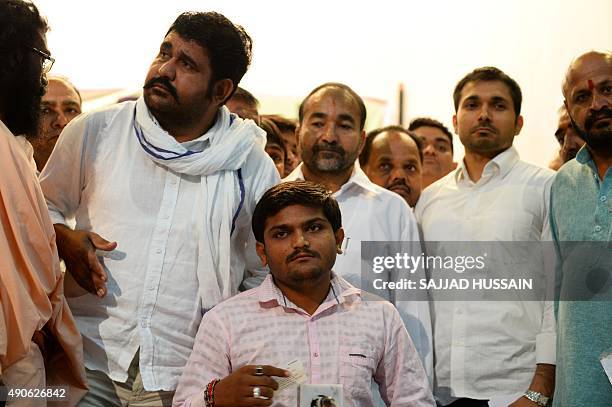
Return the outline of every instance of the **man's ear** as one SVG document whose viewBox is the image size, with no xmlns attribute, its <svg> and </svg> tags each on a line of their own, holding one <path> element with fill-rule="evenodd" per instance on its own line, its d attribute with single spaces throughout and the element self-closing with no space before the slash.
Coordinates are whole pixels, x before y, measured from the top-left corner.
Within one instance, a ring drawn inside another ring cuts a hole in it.
<svg viewBox="0 0 612 407">
<path fill-rule="evenodd" d="M 298 123 L 296 126 L 294 135 L 296 143 L 296 146 L 299 154 L 301 155 L 302 153 L 300 145 L 300 135 L 301 123 Z"/>
<path fill-rule="evenodd" d="M 452 121 L 455 134 L 460 134 L 458 133 L 457 122 L 457 118 L 456 114 L 454 115 L 453 116 Z"/>
<path fill-rule="evenodd" d="M 342 254 L 342 248 L 341 250 L 343 240 L 344 238 L 344 232 L 343 228 L 339 228 L 334 234 L 335 235 L 336 245 L 336 250 L 338 254 Z"/>
<path fill-rule="evenodd" d="M 268 265 L 267 261 L 267 257 L 265 253 L 265 247 L 263 243 L 257 242 L 256 243 L 256 251 L 262 263 L 262 266 L 266 266 Z"/>
<path fill-rule="evenodd" d="M 212 96 L 213 102 L 217 103 L 220 105 L 225 103 L 232 93 L 234 89 L 234 85 L 231 79 L 226 78 L 217 81 L 214 83 Z"/>
<path fill-rule="evenodd" d="M 519 134 L 523 126 L 524 120 L 523 122 L 523 117 L 520 115 L 519 115 L 516 121 L 515 126 L 515 136 Z"/>
<path fill-rule="evenodd" d="M 365 130 L 362 130 L 360 136 L 360 141 L 359 152 L 358 156 L 360 155 L 365 145 L 366 134 Z"/>
</svg>

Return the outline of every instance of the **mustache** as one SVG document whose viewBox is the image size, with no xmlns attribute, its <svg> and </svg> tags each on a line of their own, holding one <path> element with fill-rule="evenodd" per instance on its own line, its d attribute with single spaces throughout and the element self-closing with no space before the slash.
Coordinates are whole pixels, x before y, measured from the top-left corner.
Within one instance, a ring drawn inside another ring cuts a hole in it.
<svg viewBox="0 0 612 407">
<path fill-rule="evenodd" d="M 295 259 L 298 256 L 305 253 L 310 255 L 311 256 L 316 258 L 320 258 L 320 255 L 316 252 L 309 249 L 298 249 L 291 253 L 286 259 L 286 263 L 288 263 Z"/>
<path fill-rule="evenodd" d="M 588 115 L 585 120 L 585 128 L 586 130 L 590 130 L 596 121 L 601 119 L 603 118 L 612 119 L 612 109 L 608 107 L 603 107 L 602 109 L 598 111 Z"/>
<path fill-rule="evenodd" d="M 494 133 L 494 134 L 498 134 L 498 129 L 493 126 L 490 122 L 486 121 L 473 127 L 470 132 L 473 133 L 477 131 L 477 129 L 487 129 Z"/>
<path fill-rule="evenodd" d="M 334 152 L 339 154 L 341 155 L 345 155 L 346 151 L 341 147 L 337 145 L 331 144 L 317 144 L 312 147 L 312 151 L 314 155 L 322 151 Z"/>
<path fill-rule="evenodd" d="M 143 89 L 148 89 L 152 87 L 157 84 L 162 85 L 173 97 L 179 103 L 178 95 L 175 87 L 173 86 L 168 78 L 164 76 L 155 77 L 144 84 Z"/>
<path fill-rule="evenodd" d="M 412 188 L 406 183 L 404 179 L 398 179 L 390 184 L 385 188 L 389 189 L 393 189 L 392 188 L 401 186 L 405 187 L 410 191 L 412 191 Z"/>
</svg>

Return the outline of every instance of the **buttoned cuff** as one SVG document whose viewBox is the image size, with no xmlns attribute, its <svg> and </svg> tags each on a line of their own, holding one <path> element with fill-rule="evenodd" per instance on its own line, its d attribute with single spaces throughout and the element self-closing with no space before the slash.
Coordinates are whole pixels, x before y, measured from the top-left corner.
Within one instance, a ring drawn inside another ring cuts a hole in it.
<svg viewBox="0 0 612 407">
<path fill-rule="evenodd" d="M 556 334 L 548 332 L 536 335 L 536 364 L 549 364 L 556 365 Z"/>
</svg>

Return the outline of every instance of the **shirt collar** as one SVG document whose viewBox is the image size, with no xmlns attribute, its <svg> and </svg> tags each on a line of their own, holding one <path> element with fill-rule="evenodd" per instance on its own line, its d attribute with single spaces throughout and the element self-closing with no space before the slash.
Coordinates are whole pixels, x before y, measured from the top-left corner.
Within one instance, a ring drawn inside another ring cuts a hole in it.
<svg viewBox="0 0 612 407">
<path fill-rule="evenodd" d="M 354 165 L 353 171 L 350 178 L 340 189 L 336 194 L 338 194 L 348 189 L 353 185 L 355 185 L 367 191 L 374 193 L 378 192 L 376 184 L 370 181 L 369 179 L 360 167 L 357 160 Z M 282 181 L 287 181 L 304 180 L 303 170 L 302 172 L 303 161 Z"/>
<path fill-rule="evenodd" d="M 577 154 L 575 158 L 580 164 L 588 164 L 589 162 L 593 162 L 592 156 L 591 156 L 590 152 L 587 147 L 585 143 L 580 149 Z"/>
<path fill-rule="evenodd" d="M 520 159 L 518 152 L 514 146 L 510 146 L 510 147 L 493 158 L 485 165 L 481 179 L 487 179 L 499 173 L 500 178 L 504 178 Z M 460 166 L 455 171 L 455 181 L 458 183 L 462 181 L 467 181 L 471 182 L 464 160 L 462 160 Z"/>
<path fill-rule="evenodd" d="M 317 313 L 336 304 L 340 304 L 349 300 L 353 300 L 361 297 L 361 290 L 353 286 L 345 280 L 332 272 L 331 287 L 326 298 L 317 310 Z M 257 288 L 259 301 L 262 304 L 270 304 L 275 307 L 280 306 L 298 310 L 302 309 L 287 299 L 280 289 L 274 282 L 272 275 L 268 274 L 262 284 Z"/>
</svg>

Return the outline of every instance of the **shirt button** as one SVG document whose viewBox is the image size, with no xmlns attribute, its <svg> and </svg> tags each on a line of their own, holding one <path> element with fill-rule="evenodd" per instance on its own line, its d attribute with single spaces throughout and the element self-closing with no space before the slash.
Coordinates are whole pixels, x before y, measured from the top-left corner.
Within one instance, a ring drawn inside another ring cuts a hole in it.
<svg viewBox="0 0 612 407">
<path fill-rule="evenodd" d="M 600 201 L 603 202 L 605 202 L 607 200 L 607 196 L 604 195 L 600 197 Z"/>
<path fill-rule="evenodd" d="M 141 326 L 142 328 L 146 328 L 147 326 L 147 322 L 145 321 L 141 321 Z"/>
<path fill-rule="evenodd" d="M 161 254 L 162 253 L 162 249 L 157 249 L 156 252 L 157 254 Z"/>
<path fill-rule="evenodd" d="M 315 358 L 319 357 L 319 353 L 317 352 L 316 351 L 313 355 Z"/>
<path fill-rule="evenodd" d="M 594 229 L 595 229 L 596 232 L 600 232 L 602 228 L 601 227 L 600 225 L 596 225 Z"/>
</svg>

